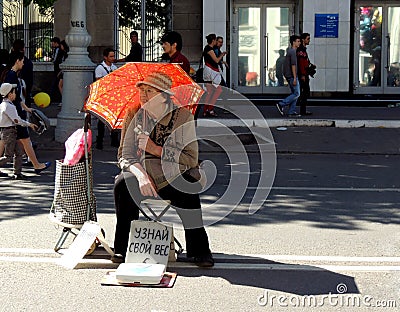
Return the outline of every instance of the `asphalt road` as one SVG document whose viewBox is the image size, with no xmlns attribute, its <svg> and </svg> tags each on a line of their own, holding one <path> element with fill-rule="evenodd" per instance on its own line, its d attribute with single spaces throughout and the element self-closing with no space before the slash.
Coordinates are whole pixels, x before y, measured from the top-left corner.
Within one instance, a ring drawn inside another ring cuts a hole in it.
<svg viewBox="0 0 400 312">
<path fill-rule="evenodd" d="M 84 259 L 78 269 L 66 270 L 55 263 L 60 256 L 51 250 L 61 233 L 47 218 L 54 190 L 54 169 L 37 177 L 25 170 L 32 178 L 28 181 L 16 182 L 5 179 L 0 179 L 0 229 L 2 238 L 0 242 L 0 311 L 133 311 L 382 311 L 398 311 L 400 304 L 400 212 L 400 180 L 398 176 L 400 165 L 400 129 L 381 129 L 289 128 L 285 131 L 272 130 L 276 151 L 276 175 L 268 171 L 266 175 L 268 181 L 260 180 L 260 171 L 273 169 L 274 154 L 268 156 L 270 163 L 264 165 L 252 138 L 244 138 L 249 163 L 236 157 L 237 150 L 225 153 L 205 141 L 201 143 L 202 159 L 212 161 L 217 169 L 215 184 L 201 196 L 206 220 L 216 220 L 219 210 L 232 211 L 229 215 L 207 228 L 217 265 L 207 270 L 180 263 L 172 263 L 167 270 L 179 273 L 174 287 L 169 289 L 102 286 L 101 281 L 106 272 L 115 268 L 103 250 L 96 251 L 97 256 Z M 106 239 L 111 245 L 115 225 L 112 193 L 113 176 L 118 172 L 115 166 L 115 150 L 94 151 L 94 177 L 99 222 L 106 232 Z M 242 199 L 237 205 L 217 204 L 235 180 L 247 181 Z M 257 188 L 269 197 L 255 214 L 249 214 L 249 207 Z M 38 153 L 43 160 L 62 158 L 61 150 L 43 151 Z M 183 232 L 176 228 L 176 236 L 184 243 Z"/>
</svg>

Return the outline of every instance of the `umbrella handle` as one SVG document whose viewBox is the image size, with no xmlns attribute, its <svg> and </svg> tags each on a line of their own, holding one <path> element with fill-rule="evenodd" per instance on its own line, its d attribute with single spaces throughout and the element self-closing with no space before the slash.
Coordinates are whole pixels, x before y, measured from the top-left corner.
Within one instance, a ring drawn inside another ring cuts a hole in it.
<svg viewBox="0 0 400 312">
<path fill-rule="evenodd" d="M 87 133 L 89 128 L 90 128 L 91 124 L 91 115 L 88 113 L 85 114 L 84 125 L 84 132 Z"/>
</svg>

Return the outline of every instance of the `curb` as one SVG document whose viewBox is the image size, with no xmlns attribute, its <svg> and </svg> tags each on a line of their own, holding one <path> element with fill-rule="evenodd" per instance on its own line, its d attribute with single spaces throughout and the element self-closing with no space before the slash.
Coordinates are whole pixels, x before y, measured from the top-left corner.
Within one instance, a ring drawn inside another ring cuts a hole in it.
<svg viewBox="0 0 400 312">
<path fill-rule="evenodd" d="M 268 127 L 274 128 L 279 127 L 324 127 L 347 128 L 400 128 L 400 120 L 358 120 L 326 119 L 285 119 L 245 119 L 241 120 L 237 119 L 229 119 L 217 118 L 215 119 L 197 119 L 198 125 L 206 127 L 217 127 L 221 124 L 228 127 L 259 127 L 263 128 Z M 54 127 L 57 125 L 57 118 L 50 118 L 50 125 Z"/>
<path fill-rule="evenodd" d="M 339 120 L 329 119 L 246 119 L 242 120 L 234 119 L 220 119 L 200 119 L 197 121 L 199 126 L 210 127 L 217 127 L 221 124 L 228 127 L 268 127 L 272 128 L 281 127 L 325 127 L 348 128 L 400 128 L 400 120 L 345 120 L 337 119 Z"/>
</svg>

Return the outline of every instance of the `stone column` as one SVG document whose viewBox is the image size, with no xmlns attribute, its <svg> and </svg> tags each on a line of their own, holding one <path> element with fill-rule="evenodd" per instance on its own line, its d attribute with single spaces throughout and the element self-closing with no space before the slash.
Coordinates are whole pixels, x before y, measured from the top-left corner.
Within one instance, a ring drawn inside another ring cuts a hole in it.
<svg viewBox="0 0 400 312">
<path fill-rule="evenodd" d="M 57 118 L 57 125 L 55 131 L 55 140 L 58 142 L 64 142 L 68 137 L 72 133 L 77 129 L 83 127 L 84 113 L 80 112 L 83 106 L 85 100 L 88 94 L 88 90 L 87 86 L 93 82 L 93 72 L 96 65 L 89 59 L 87 50 L 92 37 L 88 34 L 86 26 L 86 0 L 71 0 L 71 8 L 70 29 L 66 37 L 66 41 L 70 48 L 67 60 L 60 66 L 64 73 L 63 80 L 62 108 Z"/>
</svg>

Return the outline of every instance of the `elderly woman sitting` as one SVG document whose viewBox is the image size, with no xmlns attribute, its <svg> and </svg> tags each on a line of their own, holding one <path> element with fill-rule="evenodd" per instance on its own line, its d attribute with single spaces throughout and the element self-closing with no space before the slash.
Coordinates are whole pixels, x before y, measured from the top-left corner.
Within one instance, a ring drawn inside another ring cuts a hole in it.
<svg viewBox="0 0 400 312">
<path fill-rule="evenodd" d="M 214 265 L 214 261 L 210 251 L 208 237 L 202 222 L 200 199 L 196 189 L 197 179 L 188 173 L 192 168 L 196 168 L 198 164 L 198 148 L 192 114 L 185 108 L 176 106 L 171 99 L 171 88 L 172 82 L 169 76 L 160 72 L 156 72 L 149 75 L 142 81 L 137 84 L 139 91 L 142 108 L 137 111 L 133 110 L 127 114 L 122 131 L 121 140 L 118 156 L 118 162 L 122 172 L 117 176 L 114 189 L 114 195 L 117 220 L 114 244 L 114 250 L 116 255 L 111 258 L 113 262 L 123 262 L 126 254 L 131 221 L 139 218 L 139 206 L 142 199 L 149 197 L 159 197 L 165 200 L 169 200 L 181 219 L 185 229 L 187 256 L 192 259 L 195 264 L 202 267 L 210 267 Z M 193 190 L 188 190 L 187 185 L 193 185 Z"/>
</svg>

